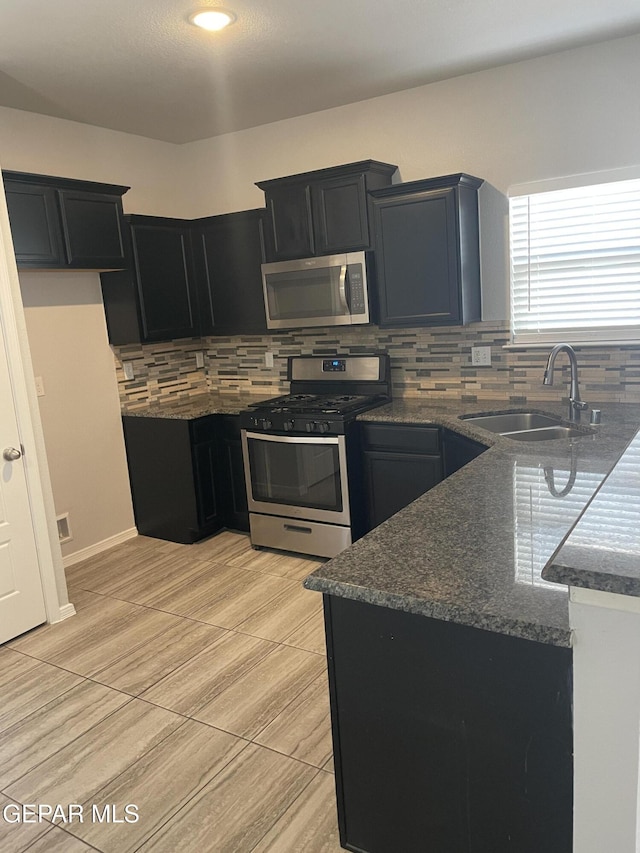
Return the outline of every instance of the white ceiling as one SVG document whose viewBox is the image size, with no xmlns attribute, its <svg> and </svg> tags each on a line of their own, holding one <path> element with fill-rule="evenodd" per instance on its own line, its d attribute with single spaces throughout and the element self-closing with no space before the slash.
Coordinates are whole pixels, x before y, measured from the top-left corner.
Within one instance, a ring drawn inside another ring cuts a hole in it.
<svg viewBox="0 0 640 853">
<path fill-rule="evenodd" d="M 6 0 L 0 1 L 0 105 L 36 112 L 177 143 L 183 143 L 377 96 L 464 73 L 640 31 L 640 3 L 636 0 L 330 0 L 194 0 Z M 186 22 L 190 12 L 202 5 L 224 5 L 237 13 L 237 23 L 219 34 L 201 31 Z"/>
</svg>

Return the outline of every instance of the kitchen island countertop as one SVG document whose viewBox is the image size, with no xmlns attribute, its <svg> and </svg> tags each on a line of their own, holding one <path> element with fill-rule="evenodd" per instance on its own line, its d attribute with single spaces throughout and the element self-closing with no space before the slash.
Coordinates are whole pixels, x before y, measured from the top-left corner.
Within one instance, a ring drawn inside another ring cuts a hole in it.
<svg viewBox="0 0 640 853">
<path fill-rule="evenodd" d="M 447 428 L 487 446 L 488 450 L 311 574 L 305 581 L 307 589 L 559 646 L 571 646 L 568 612 L 568 588 L 562 583 L 554 583 L 540 575 L 640 427 L 640 405 L 605 403 L 591 406 L 603 409 L 602 424 L 591 433 L 577 438 L 538 442 L 521 442 L 502 437 L 460 419 L 460 415 L 526 410 L 566 416 L 565 405 L 540 403 L 520 407 L 503 400 L 468 403 L 425 398 L 400 400 L 359 415 L 360 422 L 431 425 Z"/>
</svg>

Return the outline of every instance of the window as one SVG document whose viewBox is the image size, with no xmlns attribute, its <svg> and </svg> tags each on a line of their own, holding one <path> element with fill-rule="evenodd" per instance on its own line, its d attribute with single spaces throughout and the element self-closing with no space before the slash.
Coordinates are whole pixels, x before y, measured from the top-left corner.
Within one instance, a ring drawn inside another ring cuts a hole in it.
<svg viewBox="0 0 640 853">
<path fill-rule="evenodd" d="M 595 342 L 624 341 L 640 343 L 640 179 L 517 196 L 510 199 L 511 291 L 511 327 L 514 344 L 560 342 Z"/>
</svg>

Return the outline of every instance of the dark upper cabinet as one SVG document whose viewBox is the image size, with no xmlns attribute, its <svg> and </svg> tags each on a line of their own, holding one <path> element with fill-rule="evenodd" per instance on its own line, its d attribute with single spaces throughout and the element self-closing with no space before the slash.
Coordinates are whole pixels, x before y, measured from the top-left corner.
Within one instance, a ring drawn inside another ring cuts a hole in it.
<svg viewBox="0 0 640 853">
<path fill-rule="evenodd" d="M 117 345 L 161 341 L 196 336 L 200 333 L 193 268 L 190 246 L 189 222 L 164 218 L 134 215 L 125 217 L 128 230 L 128 269 L 122 271 L 102 273 L 101 278 L 106 319 L 110 342 Z"/>
<path fill-rule="evenodd" d="M 125 265 L 125 253 L 123 233 L 122 210 L 120 199 L 110 195 L 79 190 L 59 190 L 58 195 L 62 216 L 62 231 L 68 266 L 76 268 L 111 268 Z"/>
<path fill-rule="evenodd" d="M 264 209 L 259 209 L 195 220 L 184 220 L 138 215 L 125 217 L 129 233 L 129 270 L 101 274 L 104 304 L 110 343 L 117 345 L 168 340 L 204 335 L 258 334 L 266 331 L 266 324 L 260 267 L 264 257 L 262 232 Z"/>
<path fill-rule="evenodd" d="M 256 185 L 265 191 L 267 214 L 266 243 L 267 261 L 286 260 L 369 248 L 371 244 L 367 191 L 389 186 L 397 169 L 394 165 L 368 160 L 356 163 L 260 182 Z"/>
<path fill-rule="evenodd" d="M 308 184 L 285 183 L 281 185 L 275 185 L 265 192 L 268 215 L 267 232 L 267 260 L 285 260 L 312 256 L 316 253 L 311 216 L 310 191 Z"/>
<path fill-rule="evenodd" d="M 483 181 L 464 174 L 458 174 L 440 178 L 407 183 L 372 192 L 373 225 L 379 325 L 384 327 L 409 326 L 460 325 L 479 320 L 481 316 L 479 234 L 477 192 Z"/>
<path fill-rule="evenodd" d="M 3 172 L 6 197 L 17 264 L 22 269 L 112 269 L 126 265 L 121 198 L 127 187 L 15 172 Z"/>
<path fill-rule="evenodd" d="M 199 334 L 194 281 L 190 253 L 190 232 L 188 227 L 178 223 L 157 221 L 149 222 L 146 217 L 136 217 L 130 219 L 135 280 L 139 296 L 143 339 L 149 341 L 187 337 Z"/>
<path fill-rule="evenodd" d="M 194 221 L 191 226 L 191 232 L 200 318 L 201 335 L 261 334 L 267 332 L 262 286 L 261 265 L 265 259 L 263 233 L 264 208 L 222 215 Z"/>
</svg>

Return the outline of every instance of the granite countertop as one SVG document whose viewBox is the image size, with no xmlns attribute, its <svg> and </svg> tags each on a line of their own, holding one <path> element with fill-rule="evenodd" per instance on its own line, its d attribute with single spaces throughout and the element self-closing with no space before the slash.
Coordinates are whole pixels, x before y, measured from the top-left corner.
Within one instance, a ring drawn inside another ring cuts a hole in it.
<svg viewBox="0 0 640 853">
<path fill-rule="evenodd" d="M 595 494 L 582 515 L 544 570 L 543 577 L 551 581 L 608 592 L 640 596 L 640 432 L 628 446 L 618 462 Z"/>
<path fill-rule="evenodd" d="M 265 389 L 262 393 L 242 394 L 222 394 L 213 392 L 186 397 L 149 403 L 133 403 L 122 407 L 121 411 L 122 415 L 138 417 L 155 418 L 182 419 L 189 420 L 213 414 L 226 414 L 235 415 L 246 409 L 249 405 L 270 396 L 276 396 L 272 389 Z"/>
<path fill-rule="evenodd" d="M 462 414 L 531 410 L 566 416 L 565 406 L 541 404 L 517 407 L 500 400 L 470 404 L 426 399 L 398 401 L 360 415 L 359 421 L 444 426 L 488 446 L 487 451 L 308 576 L 304 586 L 313 590 L 560 646 L 571 646 L 566 581 L 556 584 L 540 574 L 640 427 L 640 406 L 606 403 L 592 407 L 602 409 L 602 424 L 592 433 L 579 438 L 537 442 L 520 442 L 504 438 L 458 418 Z"/>
</svg>

